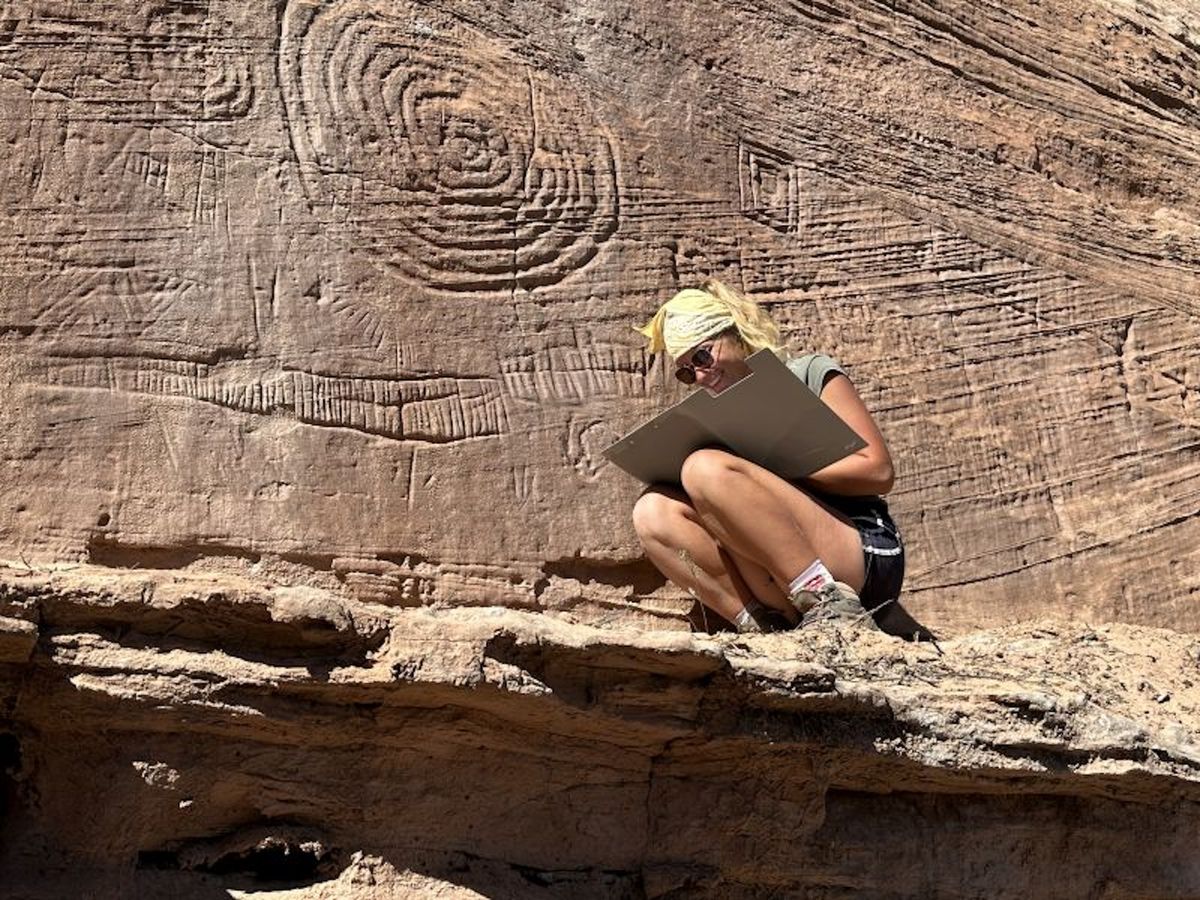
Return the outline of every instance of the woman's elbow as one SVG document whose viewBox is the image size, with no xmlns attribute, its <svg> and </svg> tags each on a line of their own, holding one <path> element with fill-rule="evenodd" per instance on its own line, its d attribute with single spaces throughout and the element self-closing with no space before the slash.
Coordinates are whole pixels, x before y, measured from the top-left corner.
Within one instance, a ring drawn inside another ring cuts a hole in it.
<svg viewBox="0 0 1200 900">
<path fill-rule="evenodd" d="M 874 478 L 876 485 L 875 493 L 882 495 L 890 492 L 894 486 L 895 478 L 894 467 L 889 457 L 877 462 L 875 467 Z"/>
<path fill-rule="evenodd" d="M 864 494 L 871 494 L 882 495 L 888 493 L 894 485 L 895 475 L 893 464 L 889 454 L 876 451 L 872 452 L 872 448 L 860 452 L 856 474 L 858 482 L 858 491 Z"/>
</svg>

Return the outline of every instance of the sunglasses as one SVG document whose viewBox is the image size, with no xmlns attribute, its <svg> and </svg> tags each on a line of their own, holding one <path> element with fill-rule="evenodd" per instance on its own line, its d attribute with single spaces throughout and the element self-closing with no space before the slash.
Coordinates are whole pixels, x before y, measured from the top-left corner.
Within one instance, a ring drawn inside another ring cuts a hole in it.
<svg viewBox="0 0 1200 900">
<path fill-rule="evenodd" d="M 675 372 L 675 376 L 678 380 L 686 385 L 694 384 L 696 380 L 696 368 L 706 369 L 714 363 L 715 359 L 709 346 L 703 346 L 696 349 L 692 354 L 690 363 L 679 366 Z"/>
</svg>

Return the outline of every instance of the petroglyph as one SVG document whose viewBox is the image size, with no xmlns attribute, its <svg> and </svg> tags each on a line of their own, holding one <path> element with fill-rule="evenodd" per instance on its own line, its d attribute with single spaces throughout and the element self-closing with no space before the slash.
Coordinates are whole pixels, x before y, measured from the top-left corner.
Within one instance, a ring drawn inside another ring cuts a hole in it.
<svg viewBox="0 0 1200 900">
<path fill-rule="evenodd" d="M 1120 370 L 1124 376 L 1127 402 L 1136 410 L 1151 410 L 1157 418 L 1156 427 L 1173 434 L 1185 448 L 1194 447 L 1200 423 L 1200 365 L 1189 351 L 1200 339 L 1200 329 L 1195 322 L 1178 320 L 1174 315 L 1163 313 L 1153 327 L 1131 322 L 1126 329 L 1120 349 L 1121 357 Z"/>
<path fill-rule="evenodd" d="M 192 222 L 198 224 L 217 225 L 219 217 L 219 210 L 222 203 L 226 201 L 225 188 L 227 177 L 227 166 L 224 152 L 206 148 L 201 152 L 198 176 L 195 189 L 195 200 L 192 211 Z"/>
<path fill-rule="evenodd" d="M 532 565 L 516 563 L 501 565 L 467 564 L 445 560 L 436 562 L 422 557 L 397 554 L 387 559 L 369 558 L 334 558 L 331 568 L 356 597 L 395 606 L 466 605 L 491 605 L 501 598 L 509 606 L 531 607 L 536 605 L 536 585 L 541 579 L 541 571 Z"/>
<path fill-rule="evenodd" d="M 19 17 L 14 0 L 5 0 L 0 3 L 0 44 L 6 44 L 11 41 L 19 23 Z"/>
<path fill-rule="evenodd" d="M 527 68 L 487 38 L 457 25 L 432 25 L 405 4 L 335 0 L 323 3 L 290 2 L 284 15 L 279 68 L 292 139 L 314 207 L 349 230 L 354 243 L 428 288 L 448 291 L 502 289 L 553 284 L 585 265 L 616 230 L 619 216 L 618 181 L 613 146 L 605 129 L 581 98 L 542 73 Z"/>
<path fill-rule="evenodd" d="M 746 217 L 786 234 L 795 234 L 800 226 L 800 174 L 796 163 L 785 155 L 761 145 L 744 140 L 738 143 L 738 179 L 740 210 Z"/>
<path fill-rule="evenodd" d="M 148 187 L 158 191 L 163 191 L 166 185 L 169 162 L 165 157 L 153 153 L 142 151 L 131 151 L 125 156 L 124 171 L 137 179 Z"/>
<path fill-rule="evenodd" d="M 233 547 L 316 558 L 414 552 L 467 565 L 587 558 L 601 566 L 641 554 L 628 515 L 639 489 L 598 457 L 603 444 L 684 394 L 661 355 L 651 358 L 632 329 L 677 289 L 717 275 L 768 305 L 793 350 L 827 352 L 843 364 L 889 440 L 900 475 L 889 499 L 912 554 L 904 592 L 938 625 L 969 628 L 1047 611 L 1199 628 L 1200 542 L 1200 369 L 1195 359 L 1200 249 L 1196 43 L 1172 9 L 1041 0 L 969 15 L 968 4 L 773 3 L 580 4 L 511 0 L 0 0 L 0 372 L 8 389 L 0 440 L 8 490 L 0 493 L 0 543 L 45 556 L 80 556 L 99 526 L 136 562 L 145 547 Z M 465 582 L 424 570 L 353 577 L 396 580 L 387 597 L 454 603 Z M 470 602 L 528 602 L 530 585 L 484 578 L 469 583 Z M 544 597 L 631 600 L 614 580 L 586 593 L 554 581 Z M 1164 585 L 1163 595 L 1125 594 L 1122 583 Z"/>
<path fill-rule="evenodd" d="M 31 319 L 43 335 L 55 342 L 65 341 L 76 347 L 80 342 L 125 340 L 154 341 L 157 334 L 170 343 L 172 326 L 188 316 L 188 308 L 211 303 L 212 293 L 207 287 L 181 274 L 143 267 L 109 270 L 74 269 L 47 277 L 38 284 L 35 293 L 44 303 Z"/>
<path fill-rule="evenodd" d="M 568 430 L 568 441 L 566 453 L 566 459 L 580 475 L 589 480 L 596 478 L 608 462 L 602 455 L 603 450 L 621 437 L 620 431 L 610 423 L 604 420 L 579 420 L 570 422 Z"/>
<path fill-rule="evenodd" d="M 234 45 L 220 46 L 215 39 L 220 30 L 229 26 L 230 11 L 221 0 L 209 2 L 107 3 L 82 4 L 66 2 L 27 4 L 8 3 L 0 7 L 0 43 L 10 50 L 0 62 L 0 75 L 72 104 L 74 121 L 156 124 L 166 121 L 203 122 L 239 119 L 251 113 L 256 92 L 251 60 Z"/>
<path fill-rule="evenodd" d="M 586 344 L 571 343 L 504 357 L 501 362 L 503 382 L 507 393 L 516 399 L 534 402 L 582 403 L 603 398 L 644 397 L 649 395 L 646 377 L 648 366 L 647 355 L 640 348 L 608 344 Z"/>
<path fill-rule="evenodd" d="M 492 380 L 443 377 L 413 380 L 337 377 L 296 370 L 270 370 L 236 361 L 211 365 L 198 363 L 136 358 L 101 358 L 67 359 L 51 357 L 34 367 L 34 375 L 46 384 L 60 387 L 103 390 L 185 398 L 257 415 L 289 415 L 307 424 L 351 429 L 398 440 L 443 443 L 500 435 L 508 429 L 499 387 Z"/>
<path fill-rule="evenodd" d="M 190 62 L 206 73 L 203 85 L 197 89 L 195 95 L 180 101 L 169 101 L 168 109 L 196 121 L 209 122 L 228 120 L 244 117 L 250 113 L 255 99 L 255 84 L 249 60 L 244 58 L 228 58 L 228 54 L 214 53 L 208 44 L 196 52 L 187 54 Z"/>
</svg>

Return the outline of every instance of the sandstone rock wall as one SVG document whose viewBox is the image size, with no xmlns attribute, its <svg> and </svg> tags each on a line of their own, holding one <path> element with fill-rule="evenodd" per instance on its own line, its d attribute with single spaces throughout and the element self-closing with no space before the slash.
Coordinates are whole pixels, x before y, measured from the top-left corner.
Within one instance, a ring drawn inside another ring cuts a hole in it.
<svg viewBox="0 0 1200 900">
<path fill-rule="evenodd" d="M 893 504 L 911 549 L 907 604 L 926 623 L 948 632 L 1052 611 L 1088 619 L 1200 628 L 1200 476 L 1197 401 L 1200 16 L 1179 2 L 920 2 L 411 2 L 332 0 L 77 3 L 72 0 L 3 0 L 0 12 L 0 372 L 0 544 L 9 558 L 86 560 L 107 566 L 201 566 L 217 560 L 294 584 L 320 582 L 391 604 L 486 604 L 571 610 L 585 620 L 678 628 L 680 602 L 640 560 L 626 514 L 638 488 L 598 456 L 608 441 L 677 395 L 662 361 L 647 358 L 628 326 L 681 285 L 719 274 L 768 303 L 794 344 L 840 356 L 885 429 L 901 469 Z"/>
</svg>

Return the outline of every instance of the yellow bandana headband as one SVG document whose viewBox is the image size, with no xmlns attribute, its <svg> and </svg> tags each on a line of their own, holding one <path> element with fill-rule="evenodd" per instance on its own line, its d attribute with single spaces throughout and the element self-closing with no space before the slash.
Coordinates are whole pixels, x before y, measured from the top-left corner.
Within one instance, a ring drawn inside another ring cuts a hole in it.
<svg viewBox="0 0 1200 900">
<path fill-rule="evenodd" d="M 674 358 L 678 358 L 702 341 L 735 325 L 734 320 L 727 306 L 707 292 L 697 289 L 684 289 L 664 303 L 648 323 L 637 330 L 648 339 L 650 352 L 657 353 L 664 349 Z"/>
</svg>

